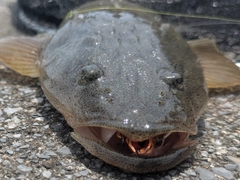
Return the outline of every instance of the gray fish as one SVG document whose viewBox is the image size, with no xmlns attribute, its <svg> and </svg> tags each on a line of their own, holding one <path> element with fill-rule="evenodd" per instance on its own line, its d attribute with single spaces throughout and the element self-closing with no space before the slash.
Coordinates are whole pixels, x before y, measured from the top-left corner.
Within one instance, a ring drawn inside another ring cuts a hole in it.
<svg viewBox="0 0 240 180">
<path fill-rule="evenodd" d="M 73 128 L 72 137 L 86 148 L 93 155 L 112 165 L 132 172 L 143 173 L 170 169 L 188 157 L 196 148 L 197 140 L 193 140 L 188 136 L 197 134 L 197 121 L 203 112 L 208 100 L 208 88 L 226 88 L 240 84 L 240 72 L 233 62 L 220 54 L 213 40 L 204 39 L 187 42 L 167 24 L 162 23 L 155 13 L 148 13 L 140 6 L 124 2 L 115 2 L 101 1 L 101 5 L 97 2 L 88 4 L 68 14 L 58 31 L 53 35 L 41 35 L 34 37 L 10 37 L 0 40 L 0 60 L 7 66 L 22 75 L 39 78 L 42 89 L 50 102 L 65 118 L 68 124 Z"/>
</svg>

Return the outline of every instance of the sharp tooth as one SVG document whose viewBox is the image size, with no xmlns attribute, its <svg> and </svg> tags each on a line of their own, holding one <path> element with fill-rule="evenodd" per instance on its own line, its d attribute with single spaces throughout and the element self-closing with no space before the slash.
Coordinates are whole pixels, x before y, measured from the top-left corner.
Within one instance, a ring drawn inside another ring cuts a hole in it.
<svg viewBox="0 0 240 180">
<path fill-rule="evenodd" d="M 165 134 L 163 138 L 164 141 L 172 132 L 168 132 L 170 133 Z"/>
<path fill-rule="evenodd" d="M 123 136 L 120 132 L 116 132 L 116 136 L 121 139 L 123 138 Z"/>
<path fill-rule="evenodd" d="M 165 139 L 160 139 L 157 137 L 156 139 L 155 137 L 154 144 L 155 148 L 157 148 L 161 147 L 164 143 Z M 161 145 L 158 144 L 162 143 L 161 144 Z"/>
<path fill-rule="evenodd" d="M 116 132 L 116 136 L 121 139 L 121 141 L 122 147 L 125 143 L 125 138 L 120 132 Z"/>
<path fill-rule="evenodd" d="M 184 137 L 183 141 L 189 138 L 189 134 L 187 134 L 185 138 Z"/>
<path fill-rule="evenodd" d="M 110 139 L 116 132 L 116 130 L 105 128 L 101 128 L 101 138 L 106 144 Z"/>
<path fill-rule="evenodd" d="M 155 140 L 155 148 L 157 148 L 162 147 L 164 143 L 166 138 L 172 133 L 171 132 L 167 133 L 160 139 L 158 138 L 160 137 L 156 137 Z M 161 140 L 161 145 L 159 145 L 161 146 L 157 145 L 158 142 L 159 144 Z"/>
<path fill-rule="evenodd" d="M 132 141 L 128 138 L 126 138 L 126 142 L 128 146 L 133 153 L 137 153 L 138 155 L 138 150 L 132 145 Z"/>
</svg>

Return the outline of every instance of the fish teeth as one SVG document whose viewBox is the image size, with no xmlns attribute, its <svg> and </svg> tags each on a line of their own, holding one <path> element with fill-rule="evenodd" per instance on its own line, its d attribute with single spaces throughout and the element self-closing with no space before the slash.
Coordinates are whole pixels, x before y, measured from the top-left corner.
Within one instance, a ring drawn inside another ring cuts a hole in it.
<svg viewBox="0 0 240 180">
<path fill-rule="evenodd" d="M 126 139 L 120 132 L 116 132 L 116 136 L 121 139 L 121 144 L 124 145 L 125 143 L 125 139 Z"/>
<path fill-rule="evenodd" d="M 164 138 L 159 139 L 159 136 L 155 138 L 154 137 L 155 144 L 155 148 L 158 148 L 163 146 L 166 138 L 173 132 L 168 132 L 170 133 L 166 133 L 163 137 Z M 161 144 L 159 147 L 159 142 L 161 142 Z"/>
<path fill-rule="evenodd" d="M 184 141 L 189 138 L 189 134 L 187 134 L 185 138 L 182 140 Z"/>
<path fill-rule="evenodd" d="M 166 133 L 163 138 L 164 140 L 173 132 L 168 132 L 170 133 Z"/>
</svg>

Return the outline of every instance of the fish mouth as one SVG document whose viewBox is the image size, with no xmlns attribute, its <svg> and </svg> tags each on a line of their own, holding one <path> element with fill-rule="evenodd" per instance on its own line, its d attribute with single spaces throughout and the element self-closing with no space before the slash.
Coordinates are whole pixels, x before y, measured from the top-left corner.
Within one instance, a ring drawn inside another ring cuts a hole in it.
<svg viewBox="0 0 240 180">
<path fill-rule="evenodd" d="M 176 130 L 177 131 L 172 130 L 168 132 L 161 133 L 161 132 L 154 136 L 143 139 L 139 138 L 129 137 L 125 136 L 124 133 L 114 129 L 102 127 L 86 126 L 82 126 L 74 129 L 74 133 L 73 137 L 78 141 L 77 136 L 86 138 L 92 141 L 94 141 L 118 153 L 120 153 L 126 156 L 136 157 L 151 158 L 163 156 L 173 153 L 177 150 L 190 146 L 196 143 L 196 141 L 189 138 L 190 135 L 195 135 L 197 132 L 191 132 Z"/>
</svg>

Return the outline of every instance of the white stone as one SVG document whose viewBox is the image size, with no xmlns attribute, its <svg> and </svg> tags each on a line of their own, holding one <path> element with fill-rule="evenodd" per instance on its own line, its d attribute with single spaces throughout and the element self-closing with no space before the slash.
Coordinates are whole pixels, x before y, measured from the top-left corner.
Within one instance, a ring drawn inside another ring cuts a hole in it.
<svg viewBox="0 0 240 180">
<path fill-rule="evenodd" d="M 9 116 L 17 112 L 22 110 L 22 108 L 4 108 L 3 111 Z"/>
<path fill-rule="evenodd" d="M 224 178 L 229 180 L 234 178 L 231 172 L 222 167 L 213 167 L 212 169 L 214 173 L 219 175 L 223 177 L 224 177 Z"/>
<path fill-rule="evenodd" d="M 32 171 L 32 168 L 24 165 L 18 165 L 17 168 L 22 172 L 27 172 L 25 173 L 30 172 Z"/>
<path fill-rule="evenodd" d="M 42 177 L 49 178 L 50 178 L 52 174 L 50 171 L 43 171 L 42 175 L 44 176 Z"/>
</svg>

